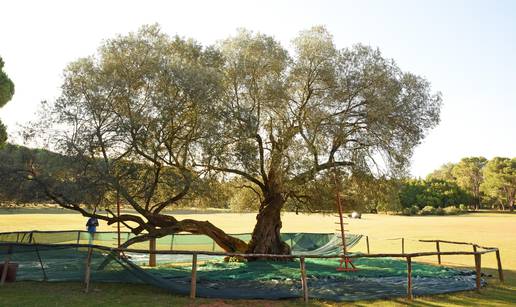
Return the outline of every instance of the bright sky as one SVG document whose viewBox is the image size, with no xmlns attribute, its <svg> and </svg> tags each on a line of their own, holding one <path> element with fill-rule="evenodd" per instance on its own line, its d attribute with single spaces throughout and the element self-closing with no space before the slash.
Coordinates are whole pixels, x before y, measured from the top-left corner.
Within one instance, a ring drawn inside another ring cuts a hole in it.
<svg viewBox="0 0 516 307">
<path fill-rule="evenodd" d="M 481 155 L 490 158 L 497 156 L 516 157 L 516 1 L 449 1 L 367 1 L 363 0 L 349 1 L 267 1 L 164 1 L 92 1 L 28 1 L 3 1 L 0 7 L 0 54 L 6 63 L 4 69 L 15 83 L 16 93 L 12 101 L 0 110 L 0 118 L 7 126 L 14 142 L 18 125 L 32 118 L 41 100 L 53 100 L 58 96 L 64 67 L 77 58 L 93 54 L 102 41 L 115 35 L 137 30 L 142 24 L 159 23 L 165 32 L 193 38 L 204 44 L 210 44 L 234 34 L 236 29 L 242 27 L 272 35 L 288 46 L 297 33 L 314 25 L 325 25 L 334 36 L 337 47 L 345 47 L 359 42 L 380 48 L 385 56 L 395 59 L 401 68 L 426 77 L 432 84 L 434 89 L 442 92 L 444 100 L 440 125 L 430 132 L 422 144 L 416 148 L 411 169 L 413 175 L 422 177 L 446 162 L 457 162 L 461 157 Z"/>
</svg>

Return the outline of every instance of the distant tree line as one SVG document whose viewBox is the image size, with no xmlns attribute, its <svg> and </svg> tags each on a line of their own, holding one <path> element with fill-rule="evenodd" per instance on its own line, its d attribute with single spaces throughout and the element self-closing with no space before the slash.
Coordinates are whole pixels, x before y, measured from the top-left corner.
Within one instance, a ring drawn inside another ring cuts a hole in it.
<svg viewBox="0 0 516 307">
<path fill-rule="evenodd" d="M 516 187 L 516 159 L 498 157 L 488 160 L 482 157 L 463 158 L 459 163 L 449 163 L 432 172 L 424 179 L 405 178 L 401 179 L 377 178 L 370 174 L 360 173 L 342 173 L 336 179 L 332 171 L 322 173 L 318 179 L 300 187 L 291 196 L 285 206 L 286 210 L 298 212 L 331 212 L 335 210 L 335 194 L 338 189 L 346 210 L 403 212 L 410 215 L 422 213 L 423 208 L 429 214 L 444 213 L 445 208 L 454 207 L 459 210 L 493 208 L 514 210 L 514 202 Z M 39 185 L 35 181 L 27 180 L 5 170 L 7 164 L 10 169 L 22 169 L 29 160 L 38 161 L 52 176 L 63 179 L 55 181 L 55 188 L 75 197 L 75 201 L 87 205 L 98 205 L 109 208 L 113 207 L 116 201 L 113 192 L 103 191 L 92 183 L 88 184 L 63 180 L 74 171 L 74 162 L 65 156 L 42 149 L 31 149 L 21 146 L 6 144 L 0 151 L 1 168 L 0 203 L 45 203 L 51 201 Z M 237 177 L 228 178 L 196 176 L 189 194 L 179 202 L 178 207 L 193 208 L 217 208 L 251 212 L 257 211 L 259 203 L 263 196 L 256 187 Z M 161 186 L 156 201 L 166 198 L 175 188 Z M 122 205 L 126 205 L 121 198 Z"/>
<path fill-rule="evenodd" d="M 516 193 L 516 158 L 496 157 L 490 160 L 483 157 L 466 157 L 456 164 L 450 163 L 444 165 L 427 176 L 427 181 L 436 180 L 440 180 L 449 184 L 453 184 L 460 188 L 467 197 L 463 199 L 462 203 L 470 205 L 475 209 L 486 208 L 496 208 L 513 211 Z"/>
</svg>

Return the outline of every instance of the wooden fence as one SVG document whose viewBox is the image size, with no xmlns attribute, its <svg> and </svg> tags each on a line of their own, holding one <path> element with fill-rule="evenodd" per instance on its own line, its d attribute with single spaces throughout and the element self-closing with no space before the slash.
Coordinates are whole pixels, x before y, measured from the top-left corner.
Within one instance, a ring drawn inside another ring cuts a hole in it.
<svg viewBox="0 0 516 307">
<path fill-rule="evenodd" d="M 85 263 L 85 275 L 84 279 L 85 287 L 85 292 L 88 292 L 90 287 L 91 261 L 93 248 L 109 252 L 118 255 L 122 253 L 143 253 L 153 255 L 161 254 L 174 255 L 192 255 L 191 285 L 190 296 L 193 300 L 196 296 L 197 266 L 197 255 L 223 256 L 251 258 L 271 258 L 292 260 L 293 259 L 299 259 L 300 263 L 300 277 L 303 293 L 303 299 L 306 303 L 309 297 L 307 279 L 307 273 L 305 263 L 305 259 L 309 258 L 324 259 L 341 259 L 345 257 L 353 259 L 360 258 L 382 258 L 386 257 L 395 258 L 405 258 L 407 265 L 407 300 L 413 300 L 412 285 L 412 258 L 431 256 L 437 256 L 440 265 L 442 256 L 462 255 L 472 255 L 474 259 L 476 276 L 476 291 L 480 291 L 481 285 L 481 256 L 488 253 L 495 253 L 497 258 L 497 263 L 500 283 L 504 281 L 503 272 L 499 249 L 495 247 L 486 247 L 472 243 L 441 240 L 419 240 L 422 242 L 432 242 L 436 244 L 436 252 L 404 253 L 404 240 L 402 240 L 402 253 L 353 254 L 343 255 L 283 255 L 261 254 L 227 253 L 222 252 L 184 251 L 150 250 L 123 248 L 112 248 L 104 246 L 84 244 L 45 244 L 23 243 L 0 243 L 0 246 L 8 246 L 8 251 L 4 263 L 3 269 L 1 273 L 0 286 L 4 284 L 7 274 L 7 270 L 13 250 L 14 246 L 61 247 L 88 248 L 88 251 Z M 469 245 L 473 247 L 473 251 L 458 251 L 440 252 L 440 243 L 463 245 Z M 365 237 L 368 244 L 369 238 Z"/>
</svg>

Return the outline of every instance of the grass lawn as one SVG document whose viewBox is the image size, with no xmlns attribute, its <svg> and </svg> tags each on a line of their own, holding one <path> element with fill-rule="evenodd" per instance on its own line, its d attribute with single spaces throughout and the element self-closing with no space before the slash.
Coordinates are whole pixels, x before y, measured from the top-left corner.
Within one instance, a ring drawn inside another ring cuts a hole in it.
<svg viewBox="0 0 516 307">
<path fill-rule="evenodd" d="M 362 220 L 350 220 L 347 226 L 350 232 L 364 234 L 370 237 L 371 252 L 401 252 L 400 237 L 405 237 L 405 248 L 406 252 L 425 251 L 435 251 L 435 246 L 430 243 L 420 243 L 418 239 L 442 239 L 472 242 L 482 245 L 499 247 L 505 272 L 506 283 L 502 285 L 497 282 L 496 261 L 494 254 L 489 254 L 482 257 L 483 273 L 494 276 L 487 278 L 488 286 L 479 293 L 469 292 L 418 298 L 412 302 L 402 299 L 375 301 L 360 301 L 353 304 L 357 306 L 398 306 L 402 305 L 423 306 L 472 306 L 505 306 L 516 305 L 516 214 L 475 213 L 458 216 L 436 217 L 413 217 L 378 215 L 364 215 Z M 185 305 L 202 306 L 293 306 L 303 303 L 298 300 L 276 301 L 252 301 L 196 299 L 195 303 L 184 297 L 176 296 L 152 287 L 124 284 L 93 284 L 94 291 L 89 294 L 83 294 L 81 283 L 62 283 L 21 282 L 7 285 L 0 291 L 0 306 L 137 306 L 145 305 L 166 306 L 181 306 Z M 76 214 L 60 213 L 27 213 L 19 214 L 15 211 L 4 215 L 0 210 L 0 232 L 23 230 L 51 230 L 82 229 L 85 222 L 84 218 Z M 336 219 L 329 215 L 312 215 L 285 213 L 283 217 L 283 232 L 334 232 Z M 251 232 L 255 219 L 255 214 L 212 213 L 214 214 L 181 214 L 178 218 L 193 218 L 210 221 L 230 233 Z M 442 258 L 445 265 L 472 267 L 474 263 L 473 256 L 450 256 Z M 468 246 L 455 246 L 443 245 L 440 250 L 471 250 Z M 311 304 L 318 306 L 338 306 L 338 303 L 311 301 Z M 357 251 L 365 251 L 365 242 L 361 242 L 353 249 Z M 101 225 L 100 231 L 114 231 L 111 226 Z M 419 258 L 418 261 L 435 262 L 432 258 Z"/>
</svg>

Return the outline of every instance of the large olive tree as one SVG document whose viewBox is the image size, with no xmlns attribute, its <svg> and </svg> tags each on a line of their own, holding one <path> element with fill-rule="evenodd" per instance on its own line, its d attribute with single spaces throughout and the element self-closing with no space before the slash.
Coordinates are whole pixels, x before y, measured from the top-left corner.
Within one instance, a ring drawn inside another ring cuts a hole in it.
<svg viewBox="0 0 516 307">
<path fill-rule="evenodd" d="M 318 27 L 301 33 L 293 42 L 293 55 L 271 37 L 243 31 L 213 47 L 203 48 L 194 42 L 162 35 L 158 27 L 143 27 L 139 32 L 109 40 L 101 46 L 97 55 L 74 62 L 66 70 L 61 97 L 43 113 L 51 116 L 42 121 L 51 125 L 41 126 L 60 151 L 78 163 L 73 174 L 59 178 L 93 186 L 100 196 L 116 192 L 139 213 L 105 216 L 87 211 L 61 191 L 50 188 L 55 177 L 33 166 L 30 177 L 40 184 L 51 198 L 64 207 L 113 223 L 120 220 L 139 236 L 125 244 L 182 231 L 209 235 L 227 251 L 258 253 L 287 254 L 291 250 L 280 238 L 282 208 L 289 198 L 299 196 L 303 186 L 330 169 L 357 169 L 363 173 L 394 172 L 406 166 L 413 149 L 423 138 L 427 130 L 438 123 L 441 97 L 431 92 L 429 84 L 425 79 L 400 70 L 393 61 L 383 58 L 379 51 L 360 45 L 340 50 L 335 47 L 331 37 L 324 28 Z M 261 198 L 257 220 L 249 245 L 228 235 L 208 222 L 176 219 L 162 211 L 178 202 L 190 191 L 192 179 L 204 172 L 229 174 L 242 177 Z M 172 191 L 164 200 L 162 191 Z"/>
<path fill-rule="evenodd" d="M 316 179 L 318 174 L 333 168 L 358 169 L 362 172 L 397 171 L 407 165 L 413 149 L 423 139 L 426 131 L 438 124 L 441 99 L 440 94 L 431 92 L 429 82 L 418 76 L 400 70 L 393 60 L 384 58 L 378 50 L 361 45 L 337 50 L 330 34 L 321 26 L 302 32 L 293 41 L 293 52 L 289 53 L 281 44 L 269 36 L 243 31 L 219 44 L 218 48 L 223 56 L 223 82 L 224 90 L 217 119 L 218 125 L 206 150 L 204 166 L 212 170 L 237 175 L 246 179 L 262 196 L 256 223 L 248 249 L 249 253 L 285 254 L 290 252 L 289 246 L 280 239 L 282 225 L 280 213 L 287 199 L 301 193 L 300 188 L 309 181 Z"/>
</svg>

